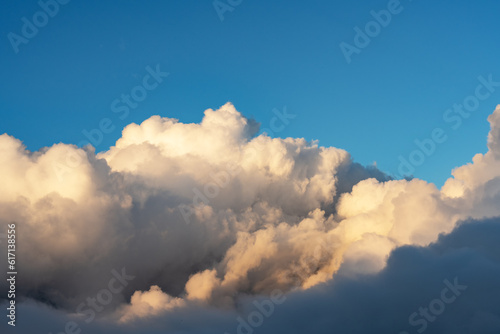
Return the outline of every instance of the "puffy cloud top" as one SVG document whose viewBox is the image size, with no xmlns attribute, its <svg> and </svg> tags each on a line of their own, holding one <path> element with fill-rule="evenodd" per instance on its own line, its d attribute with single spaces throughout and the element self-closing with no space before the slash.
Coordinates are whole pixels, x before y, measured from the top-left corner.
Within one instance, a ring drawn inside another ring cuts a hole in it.
<svg viewBox="0 0 500 334">
<path fill-rule="evenodd" d="M 115 294 L 107 309 L 98 315 L 124 331 L 148 319 L 153 322 L 173 314 L 192 314 L 204 319 L 211 311 L 218 330 L 228 323 L 227 312 L 249 307 L 249 300 L 281 291 L 293 301 L 319 298 L 324 307 L 343 314 L 340 305 L 357 305 L 352 300 L 357 288 L 369 294 L 366 296 L 369 310 L 377 293 L 370 294 L 370 288 L 388 292 L 388 288 L 380 277 L 401 283 L 396 276 L 397 270 L 433 270 L 419 263 L 409 269 L 406 261 L 436 261 L 445 264 L 455 261 L 442 254 L 451 247 L 457 258 L 468 257 L 454 248 L 466 227 L 453 233 L 458 223 L 473 217 L 480 230 L 495 223 L 482 224 L 481 219 L 500 216 L 500 107 L 489 118 L 488 153 L 474 156 L 472 163 L 456 169 L 441 190 L 422 180 L 393 180 L 373 167 L 364 167 L 353 162 L 345 150 L 320 146 L 301 138 L 271 138 L 267 134 L 256 135 L 255 122 L 244 117 L 229 103 L 217 110 L 207 109 L 201 124 L 185 124 L 170 118 L 153 116 L 140 124 L 129 124 L 113 148 L 96 155 L 92 147 L 80 149 L 72 145 L 60 144 L 29 153 L 19 140 L 5 134 L 0 136 L 0 173 L 4 181 L 0 192 L 0 223 L 17 222 L 19 234 L 19 297 L 55 306 L 72 314 L 69 317 L 83 317 L 80 306 L 106 286 L 117 270 L 124 268 L 135 278 Z M 482 313 L 478 311 L 468 325 L 475 328 L 487 317 L 491 329 L 499 318 L 488 308 Z M 333 321 L 334 328 L 344 330 L 346 325 L 339 317 Z M 366 317 L 360 328 L 368 328 L 375 321 Z M 325 300 L 329 295 L 337 299 L 331 305 Z M 26 307 L 40 310 L 29 301 Z M 326 288 L 326 298 L 317 297 Z M 103 328 L 93 324 L 94 333 Z M 448 239 L 439 235 L 452 233 Z M 5 265 L 6 257 L 2 257 L 0 264 Z"/>
</svg>

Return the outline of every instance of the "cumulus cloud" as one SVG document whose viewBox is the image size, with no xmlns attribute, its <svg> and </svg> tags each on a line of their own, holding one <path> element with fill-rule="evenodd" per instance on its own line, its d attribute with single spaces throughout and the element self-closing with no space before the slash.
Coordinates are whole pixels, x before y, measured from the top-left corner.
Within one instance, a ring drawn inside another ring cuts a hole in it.
<svg viewBox="0 0 500 334">
<path fill-rule="evenodd" d="M 446 278 L 450 279 L 471 269 L 470 257 L 480 260 L 479 272 L 498 265 L 498 258 L 491 259 L 494 245 L 464 239 L 464 230 L 486 239 L 485 228 L 495 235 L 497 220 L 486 219 L 500 216 L 500 107 L 489 118 L 491 126 L 487 154 L 475 156 L 471 164 L 457 168 L 441 190 L 422 180 L 392 180 L 374 167 L 364 167 L 354 162 L 346 151 L 297 138 L 272 138 L 264 134 L 256 135 L 255 122 L 244 117 L 229 103 L 216 110 L 208 109 L 200 124 L 185 124 L 170 118 L 154 116 L 139 124 L 128 124 L 115 146 L 97 155 L 91 146 L 80 149 L 72 145 L 60 144 L 34 152 L 27 151 L 19 140 L 5 134 L 0 136 L 0 173 L 6 181 L 0 196 L 0 223 L 5 224 L 15 221 L 18 225 L 19 295 L 26 301 L 24 306 L 38 320 L 41 314 L 67 320 L 81 317 L 89 297 L 96 296 L 122 268 L 134 276 L 96 316 L 99 320 L 94 324 L 81 323 L 96 332 L 126 331 L 148 322 L 156 324 L 151 333 L 159 328 L 197 332 L 236 330 L 235 317 L 254 306 L 255 298 L 267 298 L 276 290 L 285 292 L 288 300 L 262 327 L 275 331 L 280 321 L 312 309 L 332 326 L 328 329 L 360 333 L 371 327 L 394 331 L 389 310 L 393 310 L 397 325 L 408 327 L 408 310 L 388 305 L 384 312 L 377 309 L 378 298 L 413 307 Z M 471 328 L 498 328 L 498 310 L 492 307 L 474 309 L 474 315 L 460 320 Z M 301 316 L 294 330 L 323 331 Z M 419 294 L 402 294 L 420 279 L 426 283 Z M 458 327 L 448 325 L 455 313 L 450 312 L 440 321 L 444 333 Z M 197 317 L 193 325 L 168 321 L 175 317 Z M 347 321 L 350 311 L 364 320 L 357 325 Z M 459 276 L 479 284 L 488 279 L 473 276 Z M 470 244 L 472 256 L 456 244 L 460 242 Z M 485 296 L 474 291 L 469 294 L 478 301 Z M 456 228 L 457 224 L 470 218 L 475 220 Z"/>
<path fill-rule="evenodd" d="M 258 328 L 251 328 L 256 333 L 302 333 L 307 330 L 316 333 L 416 333 L 420 332 L 442 334 L 471 333 L 497 333 L 500 329 L 500 291 L 497 287 L 500 270 L 500 251 L 498 241 L 500 234 L 500 220 L 496 218 L 477 221 L 465 221 L 449 234 L 440 236 L 437 241 L 427 246 L 406 246 L 394 249 L 382 270 L 369 274 L 358 274 L 354 279 L 350 270 L 342 265 L 336 275 L 335 279 L 307 290 L 294 291 L 287 294 L 284 303 L 275 305 L 272 314 L 264 320 Z M 227 310 L 206 306 L 176 307 L 164 312 L 161 316 L 137 318 L 134 322 L 120 323 L 99 320 L 88 324 L 83 321 L 78 322 L 83 332 L 113 334 L 142 333 L 153 334 L 171 332 L 200 333 L 237 333 L 241 323 L 238 319 L 248 320 L 250 315 L 257 310 L 256 304 L 261 304 L 268 299 L 264 297 L 247 296 L 240 300 L 237 310 Z M 43 328 L 54 331 L 63 328 L 68 321 L 79 321 L 75 317 L 40 304 L 28 302 L 22 305 L 19 311 L 31 321 L 21 321 L 14 332 L 31 333 Z M 444 309 L 429 306 L 441 304 L 435 300 L 442 300 L 442 291 L 447 288 L 444 295 L 448 302 L 443 302 Z M 459 286 L 456 292 L 450 289 L 446 281 L 452 286 Z M 166 300 L 162 307 L 169 307 L 171 300 Z M 165 297 L 158 295 L 153 300 L 158 301 Z"/>
<path fill-rule="evenodd" d="M 151 317 L 159 314 L 163 311 L 167 311 L 173 308 L 183 306 L 185 302 L 179 298 L 173 298 L 162 292 L 158 286 L 152 285 L 149 291 L 141 292 L 143 291 L 135 291 L 130 300 L 130 305 L 125 306 L 122 310 L 119 310 L 120 315 L 119 322 L 126 322 L 138 317 L 140 318 Z"/>
</svg>

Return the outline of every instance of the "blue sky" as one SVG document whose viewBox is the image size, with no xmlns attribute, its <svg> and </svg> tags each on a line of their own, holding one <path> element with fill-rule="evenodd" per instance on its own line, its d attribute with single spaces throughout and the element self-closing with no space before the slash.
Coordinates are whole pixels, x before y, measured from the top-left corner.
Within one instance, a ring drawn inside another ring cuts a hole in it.
<svg viewBox="0 0 500 334">
<path fill-rule="evenodd" d="M 130 122 L 139 122 L 155 114 L 177 118 L 184 122 L 199 122 L 206 108 L 217 108 L 230 100 L 246 117 L 253 117 L 266 126 L 274 115 L 273 108 L 286 109 L 297 116 L 279 135 L 319 140 L 320 145 L 340 147 L 349 151 L 357 162 L 371 165 L 375 160 L 380 169 L 389 173 L 397 173 L 400 155 L 407 157 L 417 148 L 413 140 L 429 138 L 434 128 L 442 128 L 449 138 L 413 172 L 415 176 L 441 185 L 450 174 L 451 169 L 470 161 L 475 153 L 486 152 L 487 117 L 500 101 L 500 88 L 480 103 L 479 107 L 455 130 L 442 119 L 445 111 L 474 93 L 480 76 L 500 81 L 498 26 L 497 14 L 500 9 L 499 2 L 401 0 L 399 14 L 393 14 L 390 21 L 348 65 L 339 45 L 342 41 L 354 45 L 355 26 L 362 28 L 373 19 L 369 11 L 387 9 L 388 1 L 351 2 L 347 1 L 243 1 L 220 19 L 211 1 L 71 1 L 66 4 L 25 44 L 20 44 L 16 54 L 8 37 L 9 32 L 21 35 L 24 16 L 30 21 L 41 8 L 36 1 L 5 1 L 0 17 L 0 64 L 2 76 L 0 91 L 0 130 L 23 140 L 28 149 L 34 150 L 60 142 L 77 143 L 85 139 L 81 131 L 96 128 L 103 117 L 111 119 L 116 128 L 105 136 L 96 151 L 105 150 L 119 138 L 121 129 Z M 111 102 L 141 83 L 147 73 L 146 66 L 157 66 L 169 74 L 123 121 L 110 108 Z"/>
</svg>

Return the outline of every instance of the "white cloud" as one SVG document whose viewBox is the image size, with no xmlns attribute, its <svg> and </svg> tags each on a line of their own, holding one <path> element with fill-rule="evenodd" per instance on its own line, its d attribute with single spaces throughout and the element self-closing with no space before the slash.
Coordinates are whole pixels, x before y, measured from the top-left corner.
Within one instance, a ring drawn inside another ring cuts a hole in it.
<svg viewBox="0 0 500 334">
<path fill-rule="evenodd" d="M 177 307 L 184 306 L 184 301 L 179 298 L 175 298 L 163 293 L 161 289 L 158 286 L 152 285 L 149 291 L 144 292 L 140 291 L 135 291 L 131 298 L 130 305 L 125 306 L 123 309 L 119 310 L 120 315 L 119 322 L 126 322 L 136 318 L 143 318 L 152 317 L 159 314 L 163 311 L 167 311 Z"/>
<path fill-rule="evenodd" d="M 33 153 L 25 150 L 20 141 L 7 135 L 0 136 L 0 173 L 5 181 L 0 197 L 0 223 L 17 221 L 22 242 L 19 252 L 23 260 L 19 294 L 57 305 L 72 312 L 81 301 L 103 288 L 111 269 L 124 267 L 136 277 L 101 315 L 125 323 L 135 323 L 147 318 L 204 307 L 225 310 L 232 309 L 247 295 L 267 295 L 276 288 L 283 291 L 314 290 L 322 283 L 332 284 L 339 274 L 345 281 L 383 272 L 392 250 L 405 245 L 427 247 L 443 233 L 450 233 L 459 221 L 472 217 L 478 219 L 500 215 L 500 134 L 500 107 L 489 118 L 492 127 L 488 140 L 489 153 L 475 156 L 472 164 L 457 168 L 441 190 L 420 179 L 391 181 L 373 167 L 363 167 L 352 162 L 348 152 L 334 148 L 326 148 L 299 138 L 271 138 L 265 135 L 254 136 L 253 122 L 245 118 L 229 103 L 217 110 L 207 110 L 201 124 L 185 124 L 173 119 L 154 116 L 139 124 L 128 125 L 114 147 L 96 156 L 92 148 L 79 149 L 72 145 L 58 144 Z M 181 205 L 193 210 L 188 225 L 180 209 Z"/>
</svg>

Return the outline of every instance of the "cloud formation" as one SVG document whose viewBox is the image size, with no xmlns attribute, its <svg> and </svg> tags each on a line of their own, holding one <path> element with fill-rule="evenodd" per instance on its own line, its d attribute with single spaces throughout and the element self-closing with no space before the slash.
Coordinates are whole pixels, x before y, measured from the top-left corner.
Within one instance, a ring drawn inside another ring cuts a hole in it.
<svg viewBox="0 0 500 334">
<path fill-rule="evenodd" d="M 79 148 L 61 143 L 34 153 L 27 151 L 19 140 L 5 134 L 0 136 L 0 173 L 5 181 L 0 197 L 0 223 L 5 224 L 15 221 L 18 225 L 19 271 L 18 291 L 24 302 L 22 308 L 42 325 L 51 316 L 55 319 L 48 328 L 75 319 L 92 332 L 127 332 L 144 325 L 150 333 L 180 330 L 197 333 L 237 331 L 237 316 L 252 309 L 255 299 L 270 297 L 273 291 L 284 291 L 287 299 L 262 325 L 263 332 L 287 328 L 291 333 L 306 330 L 319 333 L 334 330 L 365 334 L 370 327 L 390 331 L 418 329 L 408 323 L 408 316 L 431 296 L 448 279 L 461 278 L 470 287 L 464 295 L 463 310 L 455 302 L 436 322 L 427 320 L 428 332 L 450 333 L 458 328 L 469 328 L 472 333 L 500 328 L 498 308 L 488 302 L 485 288 L 493 283 L 486 269 L 499 270 L 492 235 L 498 235 L 500 188 L 500 107 L 489 118 L 488 153 L 474 156 L 473 163 L 457 168 L 441 190 L 422 180 L 392 180 L 374 167 L 364 167 L 354 162 L 346 151 L 297 138 L 271 138 L 265 134 L 257 135 L 255 122 L 244 117 L 229 103 L 217 110 L 207 109 L 201 124 L 184 124 L 175 119 L 153 116 L 142 123 L 128 125 L 114 147 L 96 155 L 92 147 Z M 133 278 L 96 315 L 98 321 L 88 324 L 79 307 L 91 296 L 96 296 L 123 267 Z M 458 317 L 459 312 L 470 312 L 474 315 Z M 353 323 L 348 320 L 354 315 L 361 322 Z"/>
</svg>

